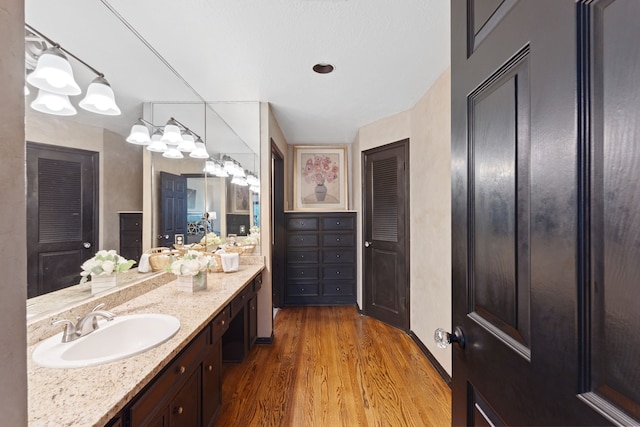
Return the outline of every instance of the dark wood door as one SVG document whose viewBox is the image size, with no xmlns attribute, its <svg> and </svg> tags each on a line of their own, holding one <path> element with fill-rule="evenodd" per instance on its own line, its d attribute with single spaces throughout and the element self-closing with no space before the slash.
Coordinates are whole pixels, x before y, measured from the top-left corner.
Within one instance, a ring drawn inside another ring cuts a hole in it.
<svg viewBox="0 0 640 427">
<path fill-rule="evenodd" d="M 80 266 L 98 250 L 98 219 L 97 210 L 98 178 L 97 153 L 27 142 L 27 240 L 28 262 L 28 298 L 33 297 L 77 284 L 80 280 Z"/>
<path fill-rule="evenodd" d="M 187 232 L 187 178 L 165 172 L 160 172 L 161 195 L 160 196 L 161 202 L 160 223 L 159 246 L 170 247 L 174 244 L 176 235 L 182 235 L 186 240 Z"/>
<path fill-rule="evenodd" d="M 640 297 L 637 291 L 640 253 L 640 93 L 639 2 L 632 0 L 600 1 L 546 0 L 524 1 L 455 0 L 452 5 L 452 236 L 453 326 L 461 328 L 466 345 L 453 345 L 453 425 L 640 425 L 640 364 L 636 363 L 640 347 Z"/>
<path fill-rule="evenodd" d="M 409 330 L 409 193 L 408 169 L 409 139 L 363 152 L 364 211 L 363 215 L 364 265 L 364 308 L 367 315 L 404 330 Z"/>
</svg>

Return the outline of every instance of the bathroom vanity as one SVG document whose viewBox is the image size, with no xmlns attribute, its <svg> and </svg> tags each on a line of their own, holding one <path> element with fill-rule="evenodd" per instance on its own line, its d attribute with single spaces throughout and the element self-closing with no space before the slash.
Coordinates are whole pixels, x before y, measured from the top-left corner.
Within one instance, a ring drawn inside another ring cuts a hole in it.
<svg viewBox="0 0 640 427">
<path fill-rule="evenodd" d="M 118 315 L 141 313 L 161 313 L 174 316 L 180 320 L 180 329 L 172 338 L 158 346 L 138 355 L 103 365 L 70 369 L 41 368 L 30 359 L 37 342 L 28 347 L 29 399 L 29 426 L 61 425 L 104 426 L 176 425 L 211 426 L 221 404 L 221 372 L 222 360 L 241 361 L 255 342 L 257 326 L 257 297 L 262 285 L 261 275 L 264 265 L 260 256 L 260 264 L 241 264 L 238 273 L 208 273 L 208 290 L 192 293 L 178 291 L 174 281 L 159 286 L 118 305 L 106 308 Z M 54 314 L 50 321 L 59 320 Z M 52 327 L 52 333 L 60 332 Z"/>
</svg>

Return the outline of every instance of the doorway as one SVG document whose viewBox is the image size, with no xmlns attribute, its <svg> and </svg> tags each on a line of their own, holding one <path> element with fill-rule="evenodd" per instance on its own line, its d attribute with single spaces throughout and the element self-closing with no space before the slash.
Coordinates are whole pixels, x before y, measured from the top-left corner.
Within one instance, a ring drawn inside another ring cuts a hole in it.
<svg viewBox="0 0 640 427">
<path fill-rule="evenodd" d="M 271 237 L 272 273 L 272 303 L 275 308 L 284 307 L 285 265 L 286 239 L 286 233 L 284 213 L 284 158 L 272 138 L 271 143 L 271 168 L 272 172 L 271 179 L 271 214 L 272 222 L 271 227 L 272 233 Z"/>
<path fill-rule="evenodd" d="M 409 331 L 410 323 L 409 298 L 410 294 L 409 267 L 410 246 L 409 241 L 409 138 L 398 142 L 362 152 L 364 209 L 363 216 L 363 237 L 364 243 L 363 272 L 364 313 L 368 315 L 405 331 Z"/>
<path fill-rule="evenodd" d="M 28 298 L 44 294 L 78 284 L 80 279 L 80 266 L 95 253 L 98 243 L 98 153 L 63 147 L 27 142 L 27 260 Z"/>
</svg>

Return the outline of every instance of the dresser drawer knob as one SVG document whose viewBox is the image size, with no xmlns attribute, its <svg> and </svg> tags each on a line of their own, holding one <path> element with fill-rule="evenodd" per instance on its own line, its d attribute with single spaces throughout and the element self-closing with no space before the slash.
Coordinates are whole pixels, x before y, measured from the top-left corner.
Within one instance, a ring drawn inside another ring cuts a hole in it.
<svg viewBox="0 0 640 427">
<path fill-rule="evenodd" d="M 337 270 L 336 275 L 340 275 L 340 271 L 338 271 Z"/>
<path fill-rule="evenodd" d="M 302 277 L 304 275 L 304 271 L 301 271 L 300 274 Z"/>
<path fill-rule="evenodd" d="M 336 225 L 340 225 L 340 221 L 338 221 L 337 220 Z"/>
<path fill-rule="evenodd" d="M 340 238 L 336 238 L 336 242 L 340 242 Z"/>
<path fill-rule="evenodd" d="M 340 254 L 336 254 L 336 258 L 340 258 Z"/>
<path fill-rule="evenodd" d="M 304 226 L 304 221 L 301 221 L 300 224 L 302 226 Z"/>
<path fill-rule="evenodd" d="M 186 368 L 184 366 L 180 366 L 178 370 L 179 374 L 184 374 L 186 372 Z"/>
<path fill-rule="evenodd" d="M 184 410 L 183 407 L 178 407 L 174 409 L 174 413 L 178 414 L 180 414 L 178 415 L 183 414 Z"/>
<path fill-rule="evenodd" d="M 213 371 L 213 366 L 211 365 L 208 366 L 208 370 L 209 372 Z"/>
<path fill-rule="evenodd" d="M 220 324 L 223 326 L 225 325 L 225 320 L 221 320 Z"/>
<path fill-rule="evenodd" d="M 336 287 L 336 291 L 340 291 L 340 287 Z"/>
<path fill-rule="evenodd" d="M 300 259 L 304 259 L 304 255 L 302 255 L 301 254 Z"/>
</svg>

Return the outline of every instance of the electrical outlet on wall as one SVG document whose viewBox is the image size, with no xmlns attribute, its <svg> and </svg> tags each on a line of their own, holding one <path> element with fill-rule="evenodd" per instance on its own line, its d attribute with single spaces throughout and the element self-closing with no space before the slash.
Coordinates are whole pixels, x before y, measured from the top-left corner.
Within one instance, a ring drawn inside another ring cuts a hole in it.
<svg viewBox="0 0 640 427">
<path fill-rule="evenodd" d="M 174 237 L 174 243 L 177 245 L 183 245 L 184 243 L 184 235 L 182 234 L 176 234 Z"/>
</svg>

